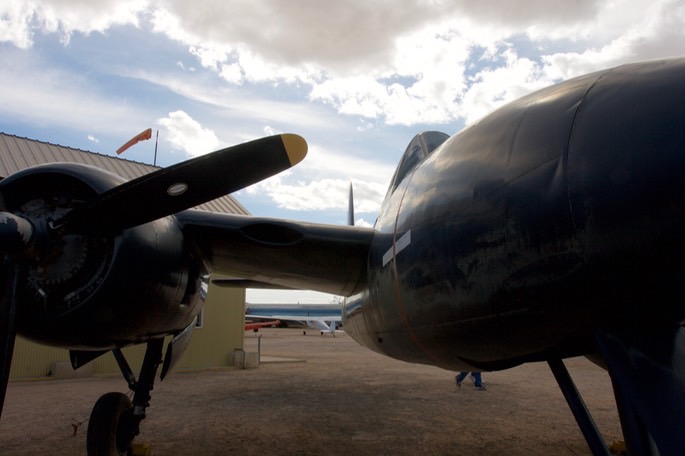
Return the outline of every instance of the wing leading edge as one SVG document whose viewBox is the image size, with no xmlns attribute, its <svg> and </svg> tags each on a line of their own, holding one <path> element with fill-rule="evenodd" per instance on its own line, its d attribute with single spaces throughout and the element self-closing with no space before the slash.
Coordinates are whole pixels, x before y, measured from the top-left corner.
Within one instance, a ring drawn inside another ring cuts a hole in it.
<svg viewBox="0 0 685 456">
<path fill-rule="evenodd" d="M 185 236 L 209 263 L 210 269 L 216 272 L 240 278 L 236 283 L 256 287 L 304 289 L 349 296 L 362 290 L 366 284 L 367 259 L 373 232 L 372 228 L 316 224 L 276 219 L 213 213 L 194 210 L 188 210 L 176 215 Z"/>
<path fill-rule="evenodd" d="M 260 319 L 270 319 L 287 321 L 304 322 L 338 322 L 342 321 L 342 315 L 334 316 L 323 316 L 299 315 L 282 315 L 276 314 L 272 315 L 246 314 L 245 317 L 247 318 Z"/>
</svg>

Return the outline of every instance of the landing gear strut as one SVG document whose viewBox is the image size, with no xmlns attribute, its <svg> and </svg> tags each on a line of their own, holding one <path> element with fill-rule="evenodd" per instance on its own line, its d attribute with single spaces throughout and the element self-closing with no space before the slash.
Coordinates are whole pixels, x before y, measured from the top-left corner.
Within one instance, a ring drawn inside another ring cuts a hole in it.
<svg viewBox="0 0 685 456">
<path fill-rule="evenodd" d="M 123 375 L 133 393 L 133 400 L 123 393 L 108 393 L 100 397 L 93 408 L 89 422 L 87 436 L 87 456 L 125 456 L 130 454 L 132 440 L 139 434 L 139 424 L 145 417 L 145 411 L 149 404 L 157 370 L 162 361 L 162 349 L 164 338 L 149 340 L 138 381 L 120 350 L 114 348 L 113 353 Z"/>
<path fill-rule="evenodd" d="M 634 327 L 630 331 L 616 332 L 606 329 L 596 329 L 595 336 L 599 350 L 608 368 L 615 396 L 626 447 L 631 456 L 681 455 L 685 446 L 685 435 L 682 431 L 682 424 L 685 419 L 685 340 L 685 327 L 664 324 L 651 326 L 643 323 Z M 604 441 L 561 360 L 552 358 L 548 363 L 594 456 L 608 455 L 609 451 Z"/>
<path fill-rule="evenodd" d="M 567 370 L 561 359 L 549 359 L 548 364 L 554 375 L 585 439 L 591 451 L 594 456 L 609 456 L 610 452 L 600 432 L 586 407 Z"/>
</svg>

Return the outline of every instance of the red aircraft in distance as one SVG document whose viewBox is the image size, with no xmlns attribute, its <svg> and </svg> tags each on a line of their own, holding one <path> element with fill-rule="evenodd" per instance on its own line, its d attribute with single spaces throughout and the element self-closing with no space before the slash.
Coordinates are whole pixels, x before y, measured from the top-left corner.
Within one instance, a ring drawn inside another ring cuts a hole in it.
<svg viewBox="0 0 685 456">
<path fill-rule="evenodd" d="M 271 320 L 273 321 L 256 322 L 250 321 L 246 321 L 244 325 L 244 330 L 247 331 L 251 330 L 257 333 L 259 329 L 265 327 L 272 327 L 280 325 L 280 320 Z"/>
</svg>

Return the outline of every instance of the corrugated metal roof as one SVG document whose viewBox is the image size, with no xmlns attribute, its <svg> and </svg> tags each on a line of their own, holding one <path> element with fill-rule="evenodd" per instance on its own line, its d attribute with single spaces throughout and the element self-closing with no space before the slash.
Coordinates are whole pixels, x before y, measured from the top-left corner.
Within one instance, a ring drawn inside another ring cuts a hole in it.
<svg viewBox="0 0 685 456">
<path fill-rule="evenodd" d="M 128 180 L 137 178 L 160 168 L 155 166 L 88 151 L 63 146 L 16 136 L 0 132 L 0 176 L 5 177 L 12 173 L 37 164 L 60 162 L 74 162 L 96 166 L 116 174 Z M 230 195 L 226 195 L 198 206 L 196 208 L 214 212 L 249 215 L 249 212 L 237 200 Z"/>
</svg>

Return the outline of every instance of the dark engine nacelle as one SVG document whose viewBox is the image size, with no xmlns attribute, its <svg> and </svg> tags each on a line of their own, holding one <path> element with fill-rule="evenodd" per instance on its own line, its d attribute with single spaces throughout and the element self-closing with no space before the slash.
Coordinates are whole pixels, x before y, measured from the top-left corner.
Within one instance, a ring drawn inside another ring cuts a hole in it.
<svg viewBox="0 0 685 456">
<path fill-rule="evenodd" d="M 73 232 L 51 227 L 52 223 L 92 199 L 124 182 L 123 178 L 97 168 L 78 164 L 57 163 L 30 168 L 11 175 L 0 183 L 3 210 L 24 218 L 32 224 L 34 236 L 27 249 L 17 256 L 17 332 L 23 336 L 47 344 L 77 349 L 112 348 L 112 340 L 119 346 L 141 341 L 150 336 L 173 333 L 187 327 L 199 310 L 201 272 L 185 251 L 182 233 L 172 216 L 118 232 L 86 228 Z M 114 221 L 120 214 L 108 214 Z M 155 204 L 141 200 L 138 204 Z M 108 226 L 101 221 L 97 226 Z"/>
</svg>

